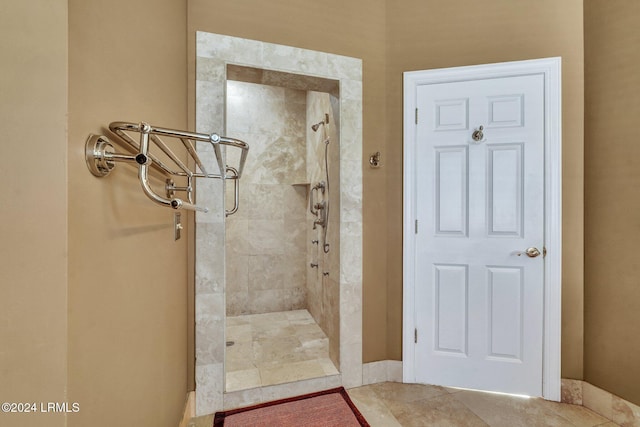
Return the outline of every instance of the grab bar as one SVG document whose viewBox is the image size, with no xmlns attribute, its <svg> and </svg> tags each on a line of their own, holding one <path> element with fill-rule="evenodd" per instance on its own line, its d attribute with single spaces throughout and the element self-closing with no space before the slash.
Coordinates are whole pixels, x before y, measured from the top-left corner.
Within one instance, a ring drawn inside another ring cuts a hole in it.
<svg viewBox="0 0 640 427">
<path fill-rule="evenodd" d="M 233 167 L 227 166 L 226 170 L 235 174 L 233 176 L 226 178 L 233 180 L 234 184 L 234 207 L 230 210 L 225 210 L 225 216 L 227 217 L 237 212 L 239 205 L 239 182 L 237 170 Z"/>
<path fill-rule="evenodd" d="M 155 203 L 172 208 L 208 212 L 208 208 L 196 205 L 193 201 L 193 178 L 207 178 L 230 179 L 235 180 L 236 196 L 233 213 L 238 209 L 238 182 L 244 168 L 249 147 L 245 142 L 232 138 L 224 137 L 214 133 L 204 134 L 158 127 L 142 122 L 138 124 L 123 122 L 112 122 L 108 127 L 134 154 L 117 153 L 107 137 L 99 135 L 90 135 L 86 142 L 85 157 L 89 169 L 94 176 L 102 177 L 108 175 L 115 166 L 115 162 L 137 163 L 138 169 L 138 177 L 144 194 Z M 151 187 L 148 176 L 150 166 L 167 175 L 185 177 L 188 183 L 186 187 L 177 187 L 172 183 L 165 186 L 167 198 L 157 194 Z M 205 168 L 192 142 L 197 141 L 211 144 L 216 157 L 219 174 L 210 174 Z M 199 170 L 195 169 L 191 170 L 169 147 L 159 136 L 179 139 Z M 238 169 L 223 164 L 223 157 L 220 145 L 230 146 L 241 150 Z M 176 171 L 150 151 L 152 143 L 177 167 Z M 186 191 L 188 201 L 173 197 L 173 191 Z M 139 143 L 126 132 L 136 132 L 140 134 Z M 233 173 L 229 177 L 228 172 Z"/>
</svg>

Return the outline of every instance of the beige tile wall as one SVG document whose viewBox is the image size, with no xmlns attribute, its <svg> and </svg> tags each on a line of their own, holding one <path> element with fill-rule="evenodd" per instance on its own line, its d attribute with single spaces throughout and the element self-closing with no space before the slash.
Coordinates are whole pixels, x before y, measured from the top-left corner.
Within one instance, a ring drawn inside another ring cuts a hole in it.
<svg viewBox="0 0 640 427">
<path fill-rule="evenodd" d="M 226 311 L 229 316 L 275 312 L 305 308 L 307 304 L 305 280 L 306 246 L 305 214 L 306 210 L 306 196 L 304 188 L 291 185 L 306 181 L 306 91 L 236 81 L 227 81 L 227 134 L 251 143 L 250 152 L 240 184 L 240 203 L 238 211 L 226 219 Z M 233 206 L 234 186 L 226 185 L 226 206 Z"/>
<path fill-rule="evenodd" d="M 307 95 L 306 128 L 309 130 L 307 134 L 307 180 L 311 187 L 323 180 L 326 186 L 325 156 L 325 137 L 329 138 L 328 151 L 329 190 L 323 194 L 319 193 L 315 198 L 329 203 L 329 222 L 326 237 L 329 248 L 328 252 L 324 253 L 324 231 L 321 226 L 313 230 L 313 221 L 317 218 L 307 210 L 307 224 L 308 263 L 318 263 L 318 269 L 307 268 L 307 301 L 309 311 L 328 337 L 330 345 L 330 358 L 339 367 L 340 329 L 340 285 L 339 281 L 340 261 L 340 170 L 339 107 L 337 98 L 327 93 L 308 91 Z M 329 124 L 322 126 L 315 132 L 311 131 L 311 126 L 325 119 L 326 113 L 329 117 Z M 318 240 L 317 246 L 310 243 L 313 239 Z"/>
</svg>

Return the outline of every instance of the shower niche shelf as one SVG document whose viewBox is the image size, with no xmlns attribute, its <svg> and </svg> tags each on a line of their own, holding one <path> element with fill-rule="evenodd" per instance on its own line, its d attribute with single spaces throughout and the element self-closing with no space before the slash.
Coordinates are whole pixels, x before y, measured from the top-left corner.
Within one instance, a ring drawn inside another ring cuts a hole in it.
<svg viewBox="0 0 640 427">
<path fill-rule="evenodd" d="M 311 188 L 311 183 L 307 182 L 301 182 L 299 183 L 295 183 L 291 184 L 295 191 L 299 193 L 304 196 L 305 200 L 305 204 L 307 204 L 309 200 Z"/>
<path fill-rule="evenodd" d="M 85 159 L 90 172 L 97 177 L 106 177 L 115 167 L 116 163 L 123 162 L 135 165 L 138 169 L 138 177 L 144 194 L 156 204 L 177 210 L 182 209 L 195 211 L 208 212 L 208 208 L 194 204 L 194 178 L 228 179 L 234 181 L 236 197 L 234 208 L 228 215 L 235 212 L 238 206 L 238 184 L 242 173 L 249 148 L 248 144 L 240 140 L 219 135 L 215 133 L 205 134 L 159 127 L 143 122 L 138 124 L 125 122 L 112 122 L 108 127 L 115 136 L 114 141 L 128 151 L 124 153 L 116 152 L 114 145 L 108 137 L 101 135 L 89 135 L 85 145 Z M 159 192 L 153 189 L 149 182 L 149 171 L 151 167 L 166 178 L 163 191 Z M 228 148 L 241 150 L 238 165 L 234 167 L 224 164 L 224 151 Z M 215 164 L 205 166 L 195 147 L 198 142 L 204 145 L 202 151 L 212 151 L 215 156 Z M 169 143 L 183 149 L 186 153 L 181 157 L 171 150 Z M 185 186 L 178 186 L 173 182 L 174 177 L 187 181 Z M 176 192 L 186 193 L 186 199 L 175 197 Z M 212 173 L 207 170 L 212 167 L 219 173 Z M 131 134 L 138 134 L 138 141 L 134 138 Z"/>
</svg>

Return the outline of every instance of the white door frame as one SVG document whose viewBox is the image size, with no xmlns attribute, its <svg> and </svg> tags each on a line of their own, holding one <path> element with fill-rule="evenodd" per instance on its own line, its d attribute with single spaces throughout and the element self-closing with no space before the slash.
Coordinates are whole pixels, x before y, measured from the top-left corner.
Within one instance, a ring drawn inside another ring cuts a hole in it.
<svg viewBox="0 0 640 427">
<path fill-rule="evenodd" d="M 403 226 L 403 381 L 409 383 L 415 382 L 415 355 L 414 351 L 415 313 L 415 255 L 416 241 L 415 236 L 416 204 L 416 119 L 417 87 L 430 84 L 540 74 L 544 76 L 544 112 L 545 210 L 545 247 L 547 251 L 544 270 L 543 385 L 543 398 L 550 400 L 560 401 L 561 371 L 561 299 L 562 235 L 561 222 L 562 218 L 561 121 L 561 57 L 531 60 L 410 72 L 404 72 L 404 152 L 403 195 L 404 199 Z"/>
</svg>

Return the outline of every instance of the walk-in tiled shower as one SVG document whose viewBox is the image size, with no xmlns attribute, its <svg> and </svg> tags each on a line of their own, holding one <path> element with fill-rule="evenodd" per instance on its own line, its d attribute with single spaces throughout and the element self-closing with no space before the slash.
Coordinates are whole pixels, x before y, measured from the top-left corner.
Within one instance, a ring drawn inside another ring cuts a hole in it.
<svg viewBox="0 0 640 427">
<path fill-rule="evenodd" d="M 358 59 L 208 33 L 198 33 L 196 59 L 196 129 L 203 132 L 212 129 L 234 130 L 251 145 L 239 192 L 239 209 L 234 215 L 226 216 L 234 199 L 234 186 L 227 182 L 226 205 L 216 204 L 224 190 L 223 185 L 204 185 L 197 188 L 197 198 L 211 199 L 212 213 L 196 215 L 196 413 L 209 413 L 233 403 L 252 403 L 293 393 L 339 385 L 350 387 L 362 384 L 362 64 Z M 313 360 L 290 360 L 311 368 L 301 378 L 287 377 L 292 368 L 274 367 L 287 361 L 281 350 L 286 342 L 293 345 L 286 353 L 296 359 L 313 355 Z M 282 317 L 268 331 L 285 339 L 278 343 L 267 343 L 260 316 Z M 310 212 L 313 207 L 329 214 L 325 226 L 317 223 L 323 218 Z M 270 371 L 261 357 L 270 353 L 275 356 Z M 329 187 L 329 192 L 312 191 L 322 181 Z M 257 357 L 247 369 L 240 369 L 250 356 Z M 298 331 L 293 323 L 311 322 Z M 245 343 L 251 329 L 251 353 Z M 280 384 L 268 385 L 277 377 Z M 305 319 L 288 318 L 305 315 Z"/>
<path fill-rule="evenodd" d="M 280 383 L 338 373 L 335 366 L 339 366 L 339 284 L 331 276 L 339 274 L 339 196 L 339 135 L 336 127 L 339 122 L 338 81 L 305 77 L 286 73 L 270 72 L 235 66 L 227 69 L 226 104 L 226 129 L 251 141 L 251 151 L 239 189 L 239 209 L 225 220 L 226 314 L 244 327 L 232 328 L 228 318 L 225 374 L 227 391 L 252 388 L 260 385 Z M 320 348 L 311 350 L 304 347 L 306 337 L 300 336 L 282 313 L 291 310 L 303 310 L 314 324 L 302 327 L 303 332 L 313 326 L 323 337 Z M 262 317 L 273 328 L 272 335 L 257 334 L 254 326 L 251 350 L 248 343 L 232 347 L 234 330 L 244 330 Z M 229 185 L 225 188 L 227 206 L 233 206 L 237 188 Z M 286 348 L 289 352 L 259 352 L 264 346 Z M 329 369 L 320 369 L 319 363 L 331 365 Z M 282 379 L 276 380 L 274 372 L 282 372 Z M 248 363 L 250 352 L 255 352 L 252 363 Z M 292 366 L 286 354 L 295 356 Z M 273 312 L 273 316 L 256 316 Z M 243 365 L 248 369 L 234 369 Z"/>
</svg>

